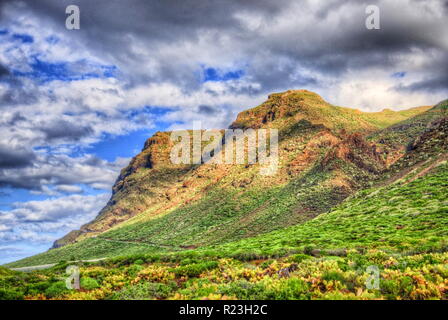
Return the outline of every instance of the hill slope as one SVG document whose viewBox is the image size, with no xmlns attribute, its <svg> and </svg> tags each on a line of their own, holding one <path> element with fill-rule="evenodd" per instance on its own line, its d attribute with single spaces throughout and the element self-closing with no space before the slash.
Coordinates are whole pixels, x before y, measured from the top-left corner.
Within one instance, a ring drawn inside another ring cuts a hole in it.
<svg viewBox="0 0 448 320">
<path fill-rule="evenodd" d="M 242 230 L 229 234 L 225 229 L 219 236 L 219 230 L 211 231 L 212 236 L 192 241 L 186 238 L 179 238 L 175 245 L 198 245 L 226 237 L 249 236 L 304 221 L 328 209 L 365 184 L 377 172 L 385 165 L 373 147 L 362 138 L 364 134 L 375 132 L 385 126 L 385 118 L 391 124 L 423 112 L 429 108 L 423 107 L 397 112 L 387 110 L 375 113 L 364 113 L 351 109 L 332 106 L 316 94 L 305 90 L 290 91 L 272 95 L 260 106 L 241 113 L 230 128 L 278 128 L 280 132 L 280 158 L 281 172 L 274 178 L 259 177 L 257 165 L 247 168 L 243 166 L 177 166 L 170 163 L 169 153 L 173 144 L 170 139 L 170 133 L 158 132 L 146 142 L 143 151 L 131 161 L 130 165 L 123 170 L 114 187 L 112 198 L 94 221 L 71 233 L 55 243 L 55 248 L 93 236 L 115 227 L 131 223 L 151 220 L 176 212 L 172 218 L 164 218 L 154 229 L 156 233 L 173 225 L 179 225 L 185 214 L 186 207 L 193 203 L 197 209 L 191 210 L 202 214 L 195 229 L 184 228 L 186 234 L 198 233 L 202 229 L 211 227 L 210 220 L 216 225 L 226 223 L 232 231 L 246 225 L 249 232 Z M 297 188 L 297 183 L 307 188 L 300 199 L 284 199 L 284 207 L 288 202 L 290 207 L 275 218 L 263 208 L 268 200 L 278 198 L 278 194 L 289 194 Z M 344 165 L 339 167 L 335 162 L 339 155 L 343 157 Z M 202 215 L 204 211 L 214 211 L 214 215 Z M 234 214 L 228 212 L 238 212 L 239 218 L 229 216 Z M 235 205 L 246 204 L 246 208 L 239 208 Z M 297 208 L 299 201 L 304 204 L 301 209 Z M 145 239 L 151 238 L 151 234 L 144 234 Z M 223 203 L 222 198 L 233 199 Z M 309 192 L 310 184 L 316 188 Z M 225 209 L 227 214 L 219 214 Z M 296 213 L 284 216 L 292 211 Z M 132 240 L 144 240 L 135 237 Z"/>
<path fill-rule="evenodd" d="M 11 272 L 0 268 L 0 282 L 4 284 L 6 289 L 0 289 L 0 298 L 19 299 L 136 299 L 360 299 L 446 299 L 448 292 L 448 196 L 448 166 L 445 153 L 437 156 L 430 168 L 420 167 L 413 172 L 400 177 L 393 183 L 386 186 L 381 185 L 359 192 L 329 212 L 305 223 L 251 238 L 225 244 L 192 250 L 164 253 L 145 253 L 82 266 L 81 291 L 68 291 L 58 278 L 64 275 L 66 264 L 60 264 L 52 269 L 28 274 Z M 448 129 L 441 133 L 435 129 L 447 129 L 448 120 L 445 119 L 430 129 L 415 145 L 418 154 L 424 153 L 424 148 L 440 139 L 446 144 Z M 378 271 L 378 279 L 376 284 L 368 270 Z M 82 242 L 68 247 L 76 248 Z"/>
<path fill-rule="evenodd" d="M 259 177 L 257 166 L 181 166 L 172 165 L 169 161 L 169 153 L 173 144 L 170 139 L 170 133 L 159 132 L 147 141 L 142 152 L 132 160 L 129 166 L 123 170 L 114 187 L 112 198 L 94 221 L 71 233 L 55 243 L 56 247 L 98 235 L 110 229 L 131 224 L 145 222 L 137 233 L 128 227 L 129 233 L 142 235 L 129 238 L 121 236 L 120 240 L 145 240 L 165 245 L 191 246 L 258 234 L 302 222 L 328 209 L 356 190 L 364 186 L 385 164 L 380 158 L 374 146 L 364 141 L 363 135 L 383 128 L 386 117 L 390 124 L 425 111 L 426 107 L 397 112 L 389 111 L 366 113 L 351 109 L 332 106 L 316 94 L 305 90 L 297 90 L 271 95 L 267 101 L 258 107 L 242 112 L 230 128 L 278 128 L 280 132 L 280 173 L 274 178 Z M 179 235 L 174 243 L 170 243 L 172 236 L 171 226 L 183 226 L 184 237 Z M 282 202 L 277 211 L 281 210 L 280 214 L 273 213 L 274 207 L 266 204 L 270 198 Z M 189 235 L 199 234 L 206 229 L 209 235 L 198 239 L 190 239 Z M 201 216 L 189 219 L 187 211 Z M 168 239 L 162 237 L 163 229 L 169 234 Z M 150 232 L 157 233 L 158 239 L 153 239 Z M 158 217 L 157 222 L 148 221 Z M 295 196 L 300 191 L 301 197 Z M 215 225 L 215 230 L 208 230 Z"/>
<path fill-rule="evenodd" d="M 406 122 L 420 121 L 422 130 L 406 130 L 407 140 L 397 139 L 388 145 L 405 159 L 404 154 L 415 160 L 421 144 L 415 141 L 420 136 L 421 141 L 430 140 L 439 145 L 437 138 L 425 131 L 430 122 L 444 115 L 443 103 L 431 109 L 425 107 L 399 112 L 364 113 L 354 110 L 332 106 L 317 95 L 308 91 L 289 91 L 285 93 L 271 95 L 267 102 L 258 107 L 241 113 L 231 128 L 264 128 L 271 127 L 280 129 L 280 167 L 277 175 L 269 177 L 258 175 L 258 165 L 216 165 L 176 166 L 167 161 L 170 148 L 169 133 L 158 133 L 148 140 L 143 151 L 122 172 L 114 187 L 114 193 L 108 205 L 93 222 L 57 242 L 55 246 L 68 245 L 18 262 L 10 265 L 18 266 L 70 260 L 103 257 L 145 252 L 176 252 L 198 247 L 217 245 L 255 236 L 277 230 L 304 223 L 329 210 L 357 191 L 375 183 L 390 184 L 409 171 L 412 166 L 423 169 L 435 163 L 423 163 L 419 160 L 412 164 L 403 160 L 401 167 L 393 166 L 383 147 L 377 147 L 391 134 L 403 135 L 403 123 L 389 128 L 383 127 L 394 122 L 392 114 L 398 120 L 415 115 Z M 426 153 L 427 159 L 440 160 L 441 154 Z M 434 136 L 445 129 L 442 125 L 433 127 Z M 410 141 L 415 142 L 415 148 L 406 148 Z M 370 141 L 364 139 L 368 134 Z"/>
</svg>

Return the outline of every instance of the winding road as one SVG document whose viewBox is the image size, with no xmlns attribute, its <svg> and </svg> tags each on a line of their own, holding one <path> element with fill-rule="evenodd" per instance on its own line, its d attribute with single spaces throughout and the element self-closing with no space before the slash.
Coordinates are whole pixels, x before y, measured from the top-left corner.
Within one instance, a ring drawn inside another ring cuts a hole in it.
<svg viewBox="0 0 448 320">
<path fill-rule="evenodd" d="M 116 240 L 108 238 L 100 237 L 95 238 L 105 241 L 122 243 L 131 244 L 142 244 L 154 247 L 169 248 L 167 249 L 179 250 L 186 249 L 181 247 L 160 244 L 154 243 L 135 240 L 136 241 L 128 240 L 129 241 L 123 240 Z M 8 268 L 11 270 L 25 272 L 29 272 L 37 270 L 41 270 L 50 268 L 56 265 L 56 263 L 52 263 L 54 264 L 49 264 L 33 266 L 24 267 L 16 268 Z M 105 257 L 101 258 L 89 260 L 83 260 L 71 261 L 68 263 L 87 262 L 95 262 L 107 259 L 109 258 Z"/>
<path fill-rule="evenodd" d="M 24 272 L 29 272 L 37 270 L 41 270 L 50 268 L 56 265 L 56 263 L 52 263 L 54 264 L 49 264 L 33 266 L 24 267 L 16 268 L 9 268 L 10 270 Z M 98 258 L 100 259 L 85 260 L 71 261 L 67 263 L 87 262 L 96 262 L 107 259 L 108 258 Z"/>
</svg>

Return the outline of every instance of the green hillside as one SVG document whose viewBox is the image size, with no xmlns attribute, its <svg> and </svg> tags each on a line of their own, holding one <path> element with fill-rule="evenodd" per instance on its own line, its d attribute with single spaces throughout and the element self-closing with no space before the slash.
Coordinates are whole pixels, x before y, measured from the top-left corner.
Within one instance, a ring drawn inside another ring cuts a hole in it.
<svg viewBox="0 0 448 320">
<path fill-rule="evenodd" d="M 158 132 L 146 142 L 143 149 L 122 172 L 113 188 L 113 195 L 107 206 L 101 211 L 96 219 L 55 242 L 55 248 L 92 237 L 107 237 L 114 240 L 139 241 L 174 247 L 182 246 L 187 247 L 227 241 L 267 232 L 306 221 L 329 209 L 357 190 L 365 187 L 378 172 L 384 169 L 385 163 L 364 137 L 385 127 L 426 111 L 427 106 L 396 112 L 388 110 L 374 113 L 365 113 L 352 109 L 333 106 L 314 93 L 306 90 L 291 90 L 283 93 L 272 94 L 267 101 L 259 106 L 240 113 L 230 128 L 276 128 L 280 130 L 280 171 L 273 177 L 260 176 L 258 165 L 249 166 L 245 165 L 172 165 L 169 160 L 169 153 L 173 144 L 170 140 L 170 133 Z"/>
<path fill-rule="evenodd" d="M 0 291 L 0 295 L 19 298 L 106 299 L 319 299 L 446 299 L 448 290 L 448 203 L 447 198 L 448 182 L 448 165 L 446 161 L 438 161 L 436 166 L 424 175 L 410 182 L 406 178 L 388 186 L 361 191 L 331 211 L 303 224 L 249 239 L 201 249 L 178 252 L 150 254 L 141 248 L 142 254 L 91 264 L 84 264 L 82 271 L 86 289 L 81 292 L 71 292 L 59 287 L 55 275 L 62 273 L 65 265 L 61 264 L 50 270 L 24 274 L 4 272 L 0 278 L 3 283 L 9 283 L 10 290 Z M 364 271 L 373 267 L 378 268 L 380 275 L 378 288 L 366 288 L 369 274 Z"/>
<path fill-rule="evenodd" d="M 445 100 L 425 112 L 416 115 L 372 134 L 367 139 L 375 143 L 383 154 L 384 158 L 390 163 L 392 163 L 403 155 L 405 150 L 412 141 L 426 130 L 428 125 L 439 118 L 448 117 L 448 100 Z"/>
<path fill-rule="evenodd" d="M 448 249 L 448 166 L 446 160 L 437 164 L 431 173 L 408 183 L 404 180 L 385 187 L 363 190 L 331 211 L 303 224 L 265 235 L 221 246 L 218 250 L 229 254 L 242 250 L 246 251 L 251 250 L 259 253 L 274 251 L 278 249 L 330 249 L 353 248 L 378 248 L 400 252 L 420 252 L 443 251 Z"/>
<path fill-rule="evenodd" d="M 260 165 L 172 165 L 168 159 L 171 145 L 168 133 L 157 133 L 147 141 L 143 150 L 122 172 L 114 187 L 111 200 L 94 221 L 56 242 L 55 249 L 6 265 L 10 268 L 58 263 L 50 269 L 25 273 L 0 268 L 0 299 L 346 299 L 446 299 L 448 290 L 448 136 L 447 100 L 431 108 L 423 107 L 397 112 L 387 110 L 377 113 L 366 113 L 330 105 L 317 95 L 308 91 L 290 91 L 272 95 L 264 104 L 241 113 L 231 128 L 280 128 L 280 160 L 277 175 L 263 176 L 259 174 Z M 62 280 L 66 265 L 74 263 L 81 265 L 83 291 L 67 291 Z M 380 272 L 376 288 L 367 286 L 370 267 Z M 102 258 L 96 262 L 80 262 Z"/>
<path fill-rule="evenodd" d="M 90 232 L 91 237 L 81 238 L 74 243 L 8 265 L 27 266 L 69 260 L 92 259 L 140 253 L 163 252 L 175 252 L 232 242 L 239 239 L 251 238 L 277 230 L 283 232 L 291 226 L 309 223 L 317 223 L 315 217 L 332 209 L 352 194 L 376 184 L 388 185 L 412 170 L 425 170 L 441 159 L 446 137 L 436 136 L 447 128 L 440 125 L 428 131 L 428 127 L 433 120 L 440 117 L 440 105 L 403 122 L 407 124 L 414 122 L 424 123 L 427 137 L 411 150 L 406 146 L 401 148 L 404 156 L 390 168 L 386 167 L 381 154 L 360 135 L 332 130 L 321 124 L 302 119 L 292 126 L 283 124 L 284 131 L 280 145 L 280 172 L 272 177 L 260 176 L 257 166 L 194 166 L 187 168 L 174 167 L 167 164 L 164 149 L 154 149 L 162 140 L 164 146 L 168 135 L 158 134 L 147 142 L 144 151 L 124 170 L 114 189 L 113 204 L 106 208 L 93 223 L 93 227 L 103 227 L 102 221 L 115 217 L 106 211 L 116 212 L 117 203 L 139 208 L 138 196 L 152 201 L 148 208 L 101 232 Z M 376 139 L 381 140 L 405 125 L 400 124 L 381 130 L 375 134 Z M 405 133 L 417 139 L 424 129 Z M 237 122 L 246 119 L 257 119 L 242 112 Z M 291 105 L 295 106 L 290 99 L 298 97 L 288 91 L 286 97 Z M 283 122 L 290 116 L 274 117 L 273 121 Z M 312 100 L 324 104 L 319 96 L 312 94 Z M 298 92 L 299 96 L 310 97 L 310 92 Z M 246 111 L 252 114 L 265 105 Z M 147 166 L 148 153 L 151 157 L 151 167 Z M 277 99 L 275 94 L 269 101 Z M 166 187 L 171 188 L 167 196 Z M 395 148 L 400 149 L 398 142 Z"/>
</svg>

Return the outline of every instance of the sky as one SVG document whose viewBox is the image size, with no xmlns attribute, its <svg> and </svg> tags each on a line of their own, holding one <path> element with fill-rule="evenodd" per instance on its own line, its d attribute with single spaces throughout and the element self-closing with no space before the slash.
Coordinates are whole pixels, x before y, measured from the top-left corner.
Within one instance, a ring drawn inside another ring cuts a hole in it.
<svg viewBox="0 0 448 320">
<path fill-rule="evenodd" d="M 157 131 L 191 128 L 193 121 L 202 121 L 204 128 L 226 128 L 240 111 L 261 104 L 270 93 L 296 89 L 308 89 L 316 92 L 332 104 L 355 108 L 365 111 L 377 111 L 387 108 L 397 110 L 424 105 L 432 105 L 448 97 L 448 0 L 349 1 L 345 0 L 306 1 L 230 0 L 223 1 L 109 0 L 26 0 L 0 0 L 0 264 L 15 260 L 47 250 L 56 239 L 92 220 L 110 198 L 111 188 L 119 173 L 142 148 L 145 140 Z M 67 6 L 73 4 L 80 8 L 80 30 L 68 30 L 65 25 Z M 370 30 L 365 27 L 367 5 L 376 5 L 380 10 L 380 30 Z"/>
</svg>

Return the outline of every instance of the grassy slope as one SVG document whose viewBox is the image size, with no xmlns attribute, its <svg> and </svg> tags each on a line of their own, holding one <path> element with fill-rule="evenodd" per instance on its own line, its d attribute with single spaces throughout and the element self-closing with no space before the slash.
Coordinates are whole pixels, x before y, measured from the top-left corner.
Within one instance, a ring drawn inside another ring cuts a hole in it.
<svg viewBox="0 0 448 320">
<path fill-rule="evenodd" d="M 175 251 L 169 248 L 163 251 L 138 245 L 115 246 L 110 242 L 92 239 L 68 247 L 73 251 L 89 242 L 96 242 L 101 253 L 127 254 L 107 261 L 81 264 L 81 291 L 68 291 L 63 280 L 66 264 L 62 263 L 51 269 L 29 273 L 19 273 L 0 268 L 0 299 L 236 299 L 446 299 L 448 290 L 448 169 L 446 149 L 448 120 L 444 119 L 429 127 L 423 135 L 413 143 L 409 153 L 395 164 L 402 171 L 396 172 L 391 168 L 392 179 L 386 175 L 387 185 L 381 179 L 377 186 L 359 192 L 329 212 L 302 224 L 244 240 L 192 250 Z M 378 288 L 367 288 L 371 274 L 367 270 L 373 267 L 379 271 Z M 83 247 L 82 252 L 87 255 L 97 253 Z M 30 263 L 36 262 L 32 256 Z"/>
<path fill-rule="evenodd" d="M 389 186 L 362 191 L 330 212 L 322 215 L 302 225 L 292 227 L 265 235 L 221 246 L 218 250 L 228 254 L 240 250 L 269 251 L 279 248 L 302 248 L 309 246 L 316 248 L 378 247 L 401 251 L 410 250 L 424 250 L 448 245 L 448 166 L 444 162 L 431 173 L 408 184 L 398 183 Z"/>
<path fill-rule="evenodd" d="M 414 140 L 406 154 L 390 168 L 376 179 L 376 187 L 361 191 L 331 211 L 303 224 L 263 236 L 226 245 L 220 249 L 225 248 L 230 252 L 249 249 L 260 250 L 267 243 L 267 250 L 303 247 L 308 245 L 326 248 L 337 248 L 362 246 L 388 248 L 392 250 L 425 250 L 425 248 L 444 247 L 448 246 L 448 167 L 447 163 L 448 153 L 448 118 L 444 118 L 427 125 L 424 133 Z"/>
<path fill-rule="evenodd" d="M 183 206 L 174 206 L 155 215 L 152 206 L 141 214 L 93 238 L 55 250 L 49 251 L 9 265 L 31 265 L 68 260 L 115 256 L 140 252 L 177 251 L 181 250 L 186 246 L 197 246 L 222 243 L 253 236 L 304 222 L 329 209 L 341 201 L 349 194 L 360 187 L 364 187 L 375 176 L 351 163 L 337 159 L 323 169 L 321 161 L 331 149 L 324 137 L 322 124 L 335 129 L 343 127 L 353 131 L 369 131 L 384 125 L 384 114 L 388 114 L 389 123 L 426 110 L 421 108 L 401 112 L 361 113 L 355 110 L 331 106 L 315 94 L 304 91 L 273 95 L 265 104 L 242 113 L 236 122 L 241 127 L 246 125 L 257 126 L 256 122 L 242 125 L 244 121 L 259 121 L 273 112 L 275 116 L 261 125 L 283 128 L 281 150 L 287 150 L 282 157 L 281 179 L 266 179 L 259 176 L 257 167 L 234 166 L 213 186 L 208 185 L 207 190 L 195 190 L 195 186 L 177 189 L 177 193 L 184 192 L 194 195 L 200 193 L 201 197 Z M 147 180 L 145 172 L 152 172 L 154 169 L 140 168 L 130 176 L 125 189 L 127 193 L 133 190 L 141 197 Z M 310 149 L 315 153 L 315 158 L 304 170 L 291 174 L 290 162 Z M 213 169 L 188 171 L 186 178 L 194 181 L 211 178 L 208 174 L 213 173 Z M 159 188 L 167 182 L 150 180 L 153 188 Z M 305 117 L 313 121 L 314 125 L 302 119 Z M 175 175 L 168 180 L 176 184 Z M 185 184 L 185 176 L 177 184 Z M 154 173 L 164 177 L 161 170 Z M 368 119 L 360 122 L 360 115 Z M 130 201 L 128 205 L 133 206 L 134 201 Z M 148 196 L 155 197 L 151 191 Z M 349 145 L 349 149 L 356 149 Z"/>
<path fill-rule="evenodd" d="M 417 107 L 399 111 L 395 111 L 388 109 L 386 109 L 380 112 L 364 113 L 361 116 L 368 121 L 373 124 L 380 128 L 386 128 L 416 116 L 431 109 L 433 106 L 423 106 L 421 107 Z"/>
<path fill-rule="evenodd" d="M 448 211 L 447 190 L 448 166 L 446 161 L 412 182 L 403 179 L 391 185 L 362 191 L 330 212 L 303 224 L 249 239 L 205 249 L 185 251 L 177 253 L 136 255 L 92 264 L 84 264 L 81 269 L 81 281 L 82 291 L 66 291 L 64 283 L 57 279 L 64 275 L 66 264 L 61 264 L 52 269 L 28 274 L 16 273 L 0 268 L 0 282 L 4 289 L 0 289 L 0 299 L 49 299 L 270 299 L 446 299 L 448 290 Z M 366 270 L 373 266 L 380 271 L 379 289 L 365 287 L 370 275 Z M 287 276 L 278 276 L 287 272 Z"/>
<path fill-rule="evenodd" d="M 83 227 L 84 233 L 73 233 L 58 243 L 63 244 L 94 235 L 121 224 L 128 225 L 128 220 L 135 221 L 166 214 L 177 208 L 183 204 L 198 200 L 219 181 L 223 170 L 219 167 L 215 170 L 209 171 L 194 167 L 178 168 L 168 164 L 169 140 L 168 134 L 160 133 L 148 140 L 142 153 L 135 158 L 129 167 L 125 169 L 114 187 L 114 195 L 111 202 L 100 214 L 94 222 Z M 371 132 L 425 111 L 425 107 L 411 109 L 397 112 L 387 111 L 372 113 L 363 113 L 356 110 L 334 106 L 326 102 L 317 94 L 303 90 L 299 90 L 271 95 L 269 99 L 261 105 L 243 112 L 239 115 L 233 126 L 245 128 L 249 127 L 253 128 L 266 127 L 279 128 L 281 132 L 281 138 L 289 141 L 283 144 L 287 150 L 281 148 L 281 153 L 286 154 L 282 164 L 287 165 L 299 151 L 303 151 L 303 141 L 310 139 L 308 133 L 297 129 L 303 121 L 315 125 L 314 132 L 321 130 L 323 125 L 334 132 L 343 129 L 349 132 Z M 233 180 L 248 174 L 239 168 L 232 168 L 230 172 L 226 171 L 224 175 L 231 175 Z M 261 181 L 263 185 L 271 187 L 276 183 Z M 301 135 L 303 139 L 291 139 L 291 130 L 296 137 Z M 279 181 L 276 185 L 280 187 L 285 181 Z M 193 178 L 194 184 L 190 185 Z M 189 184 L 185 190 L 185 184 Z M 137 219 L 132 218 L 137 215 Z"/>
<path fill-rule="evenodd" d="M 448 236 L 448 167 L 446 162 L 442 162 L 426 175 L 406 184 L 406 179 L 387 186 L 361 191 L 331 211 L 305 223 L 267 234 L 222 245 L 174 253 L 180 257 L 195 256 L 218 256 L 222 257 L 240 255 L 264 257 L 273 256 L 287 252 L 301 251 L 309 247 L 320 249 L 334 249 L 364 247 L 388 249 L 394 251 L 420 251 L 431 250 L 442 247 L 446 249 Z M 45 255 L 28 258 L 8 266 L 23 266 L 67 259 L 78 250 L 82 251 L 80 258 L 93 258 L 104 254 L 121 255 L 136 253 L 151 253 L 147 246 L 132 245 L 119 248 L 109 242 L 105 242 L 98 239 L 89 239 L 88 242 L 71 245 L 63 251 L 51 251 Z M 95 252 L 90 252 L 87 248 L 96 243 Z"/>
<path fill-rule="evenodd" d="M 429 123 L 430 123 L 439 118 L 448 116 L 448 100 L 445 100 L 423 113 L 418 114 L 400 122 L 392 125 L 383 130 L 374 133 L 370 135 L 369 139 L 381 147 L 386 151 L 392 152 L 398 148 L 405 147 L 416 137 L 425 131 Z"/>
</svg>

